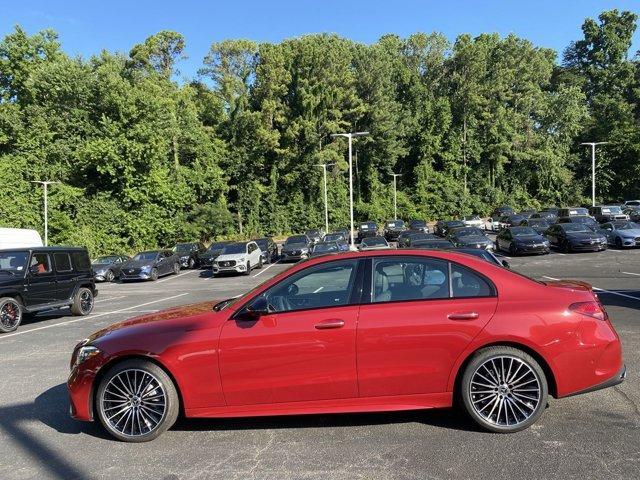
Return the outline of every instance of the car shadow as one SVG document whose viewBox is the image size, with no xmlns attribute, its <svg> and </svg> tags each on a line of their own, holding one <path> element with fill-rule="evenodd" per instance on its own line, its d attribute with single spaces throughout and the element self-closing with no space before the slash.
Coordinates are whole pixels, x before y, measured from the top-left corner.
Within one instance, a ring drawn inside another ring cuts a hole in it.
<svg viewBox="0 0 640 480">
<path fill-rule="evenodd" d="M 596 291 L 599 299 L 605 307 L 613 306 L 629 308 L 631 309 L 640 310 L 640 290 L 636 289 L 624 289 L 626 290 L 617 289 L 609 292 L 603 291 Z"/>
</svg>

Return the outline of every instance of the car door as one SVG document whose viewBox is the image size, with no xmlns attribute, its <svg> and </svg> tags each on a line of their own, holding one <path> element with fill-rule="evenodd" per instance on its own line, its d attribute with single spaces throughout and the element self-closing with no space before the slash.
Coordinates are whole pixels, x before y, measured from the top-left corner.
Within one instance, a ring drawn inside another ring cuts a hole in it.
<svg viewBox="0 0 640 480">
<path fill-rule="evenodd" d="M 68 252 L 52 252 L 53 262 L 53 266 L 55 271 L 56 281 L 56 298 L 61 301 L 68 300 L 73 296 L 75 288 L 77 275 L 73 268 L 70 256 Z"/>
<path fill-rule="evenodd" d="M 358 322 L 357 345 L 358 384 L 360 397 L 421 394 L 446 391 L 448 379 L 456 359 L 493 316 L 497 305 L 497 295 L 494 285 L 481 275 L 461 265 L 423 256 L 417 257 L 390 256 L 373 258 L 370 303 L 361 305 Z"/>
<path fill-rule="evenodd" d="M 29 270 L 27 273 L 27 286 L 25 290 L 25 302 L 27 307 L 31 307 L 58 302 L 59 300 L 56 283 L 56 276 L 52 266 L 52 260 L 49 252 L 33 252 L 29 262 Z"/>
<path fill-rule="evenodd" d="M 354 293 L 360 291 L 354 286 L 360 278 L 357 260 L 338 260 L 309 267 L 286 278 L 249 302 L 248 306 L 259 301 L 269 305 L 269 313 L 251 321 L 242 318 L 242 309 L 223 325 L 220 338 L 220 373 L 227 405 L 268 404 L 358 397 L 355 344 L 359 306 Z"/>
<path fill-rule="evenodd" d="M 548 239 L 551 245 L 556 246 L 558 245 L 558 233 L 559 227 L 556 225 L 552 225 L 545 233 L 546 238 Z"/>
</svg>

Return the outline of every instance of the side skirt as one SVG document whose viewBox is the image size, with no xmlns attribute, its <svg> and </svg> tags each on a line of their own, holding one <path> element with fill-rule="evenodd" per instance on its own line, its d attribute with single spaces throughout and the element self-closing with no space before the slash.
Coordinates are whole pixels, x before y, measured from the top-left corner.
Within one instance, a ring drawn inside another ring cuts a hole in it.
<svg viewBox="0 0 640 480">
<path fill-rule="evenodd" d="M 379 397 L 355 398 L 295 402 L 268 404 L 221 406 L 185 409 L 185 416 L 208 418 L 266 416 L 318 414 L 339 413 L 360 413 L 394 411 L 414 410 L 452 407 L 453 392 Z"/>
</svg>

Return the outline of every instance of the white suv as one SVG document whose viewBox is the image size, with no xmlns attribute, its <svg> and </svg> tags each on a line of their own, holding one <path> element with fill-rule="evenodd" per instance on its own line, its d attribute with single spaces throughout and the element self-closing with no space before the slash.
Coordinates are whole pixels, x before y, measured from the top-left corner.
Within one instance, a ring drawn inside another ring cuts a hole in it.
<svg viewBox="0 0 640 480">
<path fill-rule="evenodd" d="M 251 241 L 247 242 L 240 242 L 227 244 L 213 263 L 212 268 L 212 274 L 215 275 L 225 272 L 234 272 L 249 275 L 253 268 L 262 268 L 263 263 L 262 258 L 261 251 L 256 242 Z"/>
</svg>

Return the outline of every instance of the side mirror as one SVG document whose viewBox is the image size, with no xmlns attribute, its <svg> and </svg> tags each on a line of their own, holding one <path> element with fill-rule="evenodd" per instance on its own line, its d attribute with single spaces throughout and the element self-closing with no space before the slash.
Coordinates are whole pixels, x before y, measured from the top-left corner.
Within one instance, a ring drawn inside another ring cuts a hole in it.
<svg viewBox="0 0 640 480">
<path fill-rule="evenodd" d="M 508 261 L 504 260 L 502 260 L 502 266 L 507 269 L 510 269 L 510 265 Z"/>
<path fill-rule="evenodd" d="M 261 317 L 261 316 L 269 314 L 268 303 L 267 299 L 263 296 L 259 296 L 261 297 L 256 298 L 253 302 L 246 307 L 242 315 L 242 319 L 250 321 L 254 321 Z"/>
</svg>

